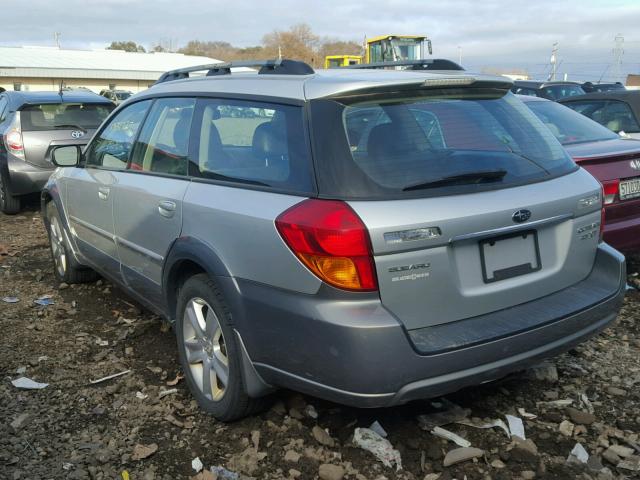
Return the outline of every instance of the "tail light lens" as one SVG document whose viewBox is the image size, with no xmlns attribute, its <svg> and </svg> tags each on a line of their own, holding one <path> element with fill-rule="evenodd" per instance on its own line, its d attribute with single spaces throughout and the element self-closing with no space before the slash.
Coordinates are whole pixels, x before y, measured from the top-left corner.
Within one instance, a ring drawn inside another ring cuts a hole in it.
<svg viewBox="0 0 640 480">
<path fill-rule="evenodd" d="M 614 202 L 619 192 L 619 180 L 609 181 L 603 182 L 603 204 L 610 204 Z"/>
<path fill-rule="evenodd" d="M 367 230 L 360 218 L 346 203 L 339 201 L 308 199 L 294 206 L 282 213 L 276 220 L 276 228 L 288 246 L 296 255 L 314 274 L 327 283 L 338 288 L 355 291 L 374 291 L 378 289 L 372 254 L 371 243 Z"/>
<path fill-rule="evenodd" d="M 19 157 L 24 158 L 24 147 L 22 133 L 20 127 L 20 115 L 18 111 L 15 116 L 8 130 L 8 133 L 5 134 L 4 141 L 6 147 L 9 152 L 15 156 Z"/>
</svg>

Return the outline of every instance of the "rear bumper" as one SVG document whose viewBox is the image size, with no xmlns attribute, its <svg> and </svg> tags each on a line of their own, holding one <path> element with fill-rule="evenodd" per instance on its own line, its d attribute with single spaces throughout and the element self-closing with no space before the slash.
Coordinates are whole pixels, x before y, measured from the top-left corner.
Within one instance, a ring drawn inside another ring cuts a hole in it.
<svg viewBox="0 0 640 480">
<path fill-rule="evenodd" d="M 10 154 L 7 163 L 10 182 L 11 193 L 15 195 L 21 195 L 40 192 L 55 169 L 54 167 L 50 168 L 41 168 L 33 165 L 23 160 L 14 158 Z"/>
<path fill-rule="evenodd" d="M 303 295 L 277 290 L 262 285 L 225 278 L 221 283 L 231 303 L 236 328 L 243 341 L 254 368 L 264 383 L 296 390 L 329 400 L 359 407 L 377 407 L 401 404 L 415 399 L 432 397 L 498 378 L 566 350 L 602 330 L 616 318 L 624 296 L 626 278 L 624 257 L 605 243 L 599 247 L 593 271 L 585 280 L 564 290 L 522 305 L 467 320 L 407 332 L 397 320 L 382 306 L 376 294 L 364 294 L 356 297 L 327 289 L 316 295 Z"/>
</svg>

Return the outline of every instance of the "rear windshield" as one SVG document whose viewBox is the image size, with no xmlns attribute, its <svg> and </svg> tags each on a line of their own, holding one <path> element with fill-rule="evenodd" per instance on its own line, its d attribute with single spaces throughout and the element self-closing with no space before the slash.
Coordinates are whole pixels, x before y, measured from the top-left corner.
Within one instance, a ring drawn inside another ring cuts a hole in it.
<svg viewBox="0 0 640 480">
<path fill-rule="evenodd" d="M 614 139 L 619 137 L 619 136 L 603 126 L 576 112 L 569 108 L 554 102 L 548 101 L 534 101 L 525 103 L 527 105 L 563 145 L 582 143 Z"/>
<path fill-rule="evenodd" d="M 133 93 L 127 92 L 117 92 L 115 95 L 118 100 L 124 100 L 129 98 L 132 94 Z"/>
<path fill-rule="evenodd" d="M 61 129 L 96 129 L 115 107 L 113 105 L 101 103 L 100 104 L 88 103 L 59 103 L 57 104 L 50 104 L 30 105 L 23 108 L 20 115 L 21 123 L 21 127 L 23 131 L 41 131 Z"/>
<path fill-rule="evenodd" d="M 366 99 L 319 100 L 312 103 L 312 117 L 318 166 L 320 194 L 348 198 L 398 198 L 466 193 L 507 187 L 544 180 L 574 171 L 576 166 L 553 135 L 533 113 L 511 93 L 505 94 L 504 90 L 468 88 L 464 89 L 428 90 L 405 93 L 395 98 Z"/>
<path fill-rule="evenodd" d="M 558 100 L 569 97 L 585 94 L 585 91 L 578 85 L 555 85 L 551 86 L 547 86 L 542 88 L 543 93 L 543 97 L 554 100 Z"/>
</svg>

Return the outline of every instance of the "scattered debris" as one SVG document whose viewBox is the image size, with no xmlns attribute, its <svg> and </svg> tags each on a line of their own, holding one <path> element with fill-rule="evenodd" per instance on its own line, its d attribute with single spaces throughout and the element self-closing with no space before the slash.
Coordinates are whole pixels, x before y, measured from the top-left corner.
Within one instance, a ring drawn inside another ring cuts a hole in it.
<svg viewBox="0 0 640 480">
<path fill-rule="evenodd" d="M 576 443 L 576 444 L 570 453 L 567 459 L 567 463 L 581 463 L 586 464 L 589 459 L 589 455 L 581 443 Z"/>
<path fill-rule="evenodd" d="M 178 393 L 178 391 L 176 388 L 172 388 L 174 389 L 163 390 L 159 392 L 158 397 L 158 398 L 162 398 L 166 396 Z"/>
<path fill-rule="evenodd" d="M 197 473 L 201 472 L 203 470 L 204 466 L 202 462 L 199 458 L 200 457 L 197 457 L 193 459 L 191 465 L 192 465 L 192 469 Z"/>
<path fill-rule="evenodd" d="M 382 437 L 385 438 L 389 435 L 387 433 L 380 423 L 376 420 L 370 425 L 369 429 L 373 431 Z"/>
<path fill-rule="evenodd" d="M 131 372 L 131 370 L 126 370 L 121 372 L 104 377 L 100 378 L 96 380 L 90 380 L 90 384 L 96 384 L 116 378 L 127 374 Z"/>
<path fill-rule="evenodd" d="M 148 396 L 148 395 L 143 393 L 139 391 L 137 391 L 136 394 L 136 398 L 141 399 L 139 400 L 144 400 L 149 397 Z"/>
<path fill-rule="evenodd" d="M 507 425 L 504 421 L 500 419 L 496 419 L 491 422 L 482 424 L 483 423 L 475 423 L 471 421 L 460 421 L 455 423 L 476 428 L 484 429 L 488 429 L 496 427 L 501 428 L 506 434 L 508 438 L 511 438 L 511 434 L 509 429 Z"/>
<path fill-rule="evenodd" d="M 334 447 L 335 443 L 334 439 L 328 434 L 326 430 L 322 429 L 319 425 L 315 425 L 312 430 L 312 434 L 316 441 L 321 444 L 330 447 Z"/>
<path fill-rule="evenodd" d="M 372 430 L 367 428 L 356 428 L 354 434 L 353 443 L 358 447 L 370 452 L 387 467 L 391 468 L 395 464 L 397 470 L 402 470 L 402 465 L 400 453 L 394 449 L 390 442 Z"/>
<path fill-rule="evenodd" d="M 575 427 L 573 423 L 567 420 L 563 420 L 559 425 L 558 429 L 561 434 L 567 437 L 571 437 L 573 435 L 574 427 Z"/>
<path fill-rule="evenodd" d="M 26 377 L 21 377 L 11 382 L 16 388 L 25 389 L 43 389 L 47 387 L 49 383 L 40 383 Z"/>
<path fill-rule="evenodd" d="M 547 361 L 546 361 L 532 367 L 529 371 L 531 376 L 535 379 L 539 381 L 544 381 L 552 383 L 557 383 L 559 379 L 558 371 L 555 365 Z"/>
<path fill-rule="evenodd" d="M 135 444 L 131 458 L 132 460 L 136 461 L 140 460 L 145 459 L 156 453 L 158 449 L 158 445 L 154 443 L 147 445 L 139 444 Z"/>
<path fill-rule="evenodd" d="M 319 465 L 319 476 L 320 480 L 341 480 L 344 478 L 345 472 L 344 468 L 342 466 L 331 464 L 325 464 L 327 463 Z"/>
<path fill-rule="evenodd" d="M 309 404 L 305 407 L 304 411 L 307 416 L 313 419 L 317 419 L 318 417 L 318 413 L 313 405 Z"/>
<path fill-rule="evenodd" d="M 45 306 L 54 305 L 55 303 L 51 295 L 44 295 L 33 301 L 35 302 L 34 303 L 41 306 Z"/>
<path fill-rule="evenodd" d="M 557 399 L 559 400 L 546 401 L 542 401 L 536 402 L 537 407 L 538 406 L 542 406 L 555 408 L 559 408 L 571 406 L 574 402 L 574 400 L 570 399 Z"/>
<path fill-rule="evenodd" d="M 17 303 L 21 300 L 17 297 L 8 296 L 2 298 L 2 301 L 6 303 Z"/>
<path fill-rule="evenodd" d="M 477 458 L 484 456 L 484 450 L 478 448 L 468 447 L 463 447 L 452 450 L 447 453 L 442 464 L 446 467 L 459 463 Z"/>
<path fill-rule="evenodd" d="M 534 420 L 538 418 L 537 415 L 527 412 L 526 411 L 524 408 L 517 408 L 517 410 L 520 416 L 530 420 Z"/>
<path fill-rule="evenodd" d="M 216 480 L 239 480 L 239 476 L 238 474 L 227 469 L 221 466 L 211 466 L 211 472 L 217 476 Z"/>
<path fill-rule="evenodd" d="M 445 429 L 440 427 L 436 427 L 430 432 L 435 436 L 446 439 L 455 443 L 461 447 L 470 447 L 471 443 L 465 439 L 456 434 Z"/>
<path fill-rule="evenodd" d="M 521 418 L 511 415 L 507 414 L 506 417 L 508 424 L 511 437 L 518 437 L 522 439 L 522 440 L 526 440 L 524 425 Z"/>
<path fill-rule="evenodd" d="M 430 431 L 435 427 L 465 421 L 469 415 L 469 410 L 464 409 L 444 398 L 437 402 L 432 402 L 432 406 L 442 409 L 439 411 L 420 415 L 417 417 L 420 425 L 423 430 Z"/>
<path fill-rule="evenodd" d="M 620 462 L 617 466 L 617 468 L 631 471 L 636 472 L 640 472 L 640 456 L 632 456 Z"/>
<path fill-rule="evenodd" d="M 178 384 L 184 377 L 182 374 L 178 373 L 174 379 L 175 380 L 167 381 L 166 384 L 168 386 L 174 386 Z"/>
</svg>

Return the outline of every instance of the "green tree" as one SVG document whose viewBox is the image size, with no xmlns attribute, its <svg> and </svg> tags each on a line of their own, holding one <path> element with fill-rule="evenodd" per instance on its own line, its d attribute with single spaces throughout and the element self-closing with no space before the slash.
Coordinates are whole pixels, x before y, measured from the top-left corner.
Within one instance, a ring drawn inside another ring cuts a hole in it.
<svg viewBox="0 0 640 480">
<path fill-rule="evenodd" d="M 137 44 L 132 41 L 114 41 L 106 48 L 112 50 L 122 50 L 128 52 L 146 52 L 145 48 L 141 45 Z"/>
</svg>

